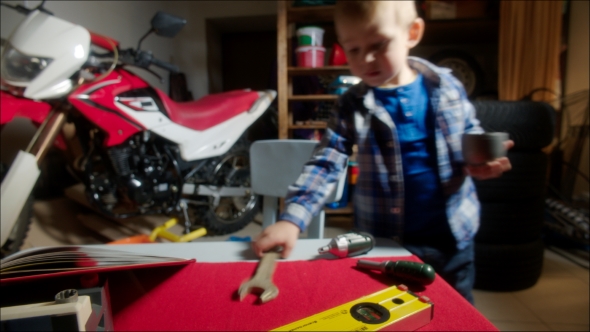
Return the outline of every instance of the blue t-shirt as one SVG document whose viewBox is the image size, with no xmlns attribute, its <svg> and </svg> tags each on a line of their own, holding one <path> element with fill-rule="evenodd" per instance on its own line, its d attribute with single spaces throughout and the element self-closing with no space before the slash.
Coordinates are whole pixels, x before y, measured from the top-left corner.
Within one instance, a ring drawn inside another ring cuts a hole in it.
<svg viewBox="0 0 590 332">
<path fill-rule="evenodd" d="M 401 150 L 404 179 L 405 203 L 404 207 L 405 215 L 404 237 L 425 237 L 439 234 L 450 235 L 446 214 L 446 205 L 438 175 L 438 171 L 434 132 L 435 120 L 427 90 L 422 74 L 418 74 L 417 78 L 410 84 L 394 88 L 373 88 L 376 98 L 390 114 L 396 126 Z"/>
</svg>

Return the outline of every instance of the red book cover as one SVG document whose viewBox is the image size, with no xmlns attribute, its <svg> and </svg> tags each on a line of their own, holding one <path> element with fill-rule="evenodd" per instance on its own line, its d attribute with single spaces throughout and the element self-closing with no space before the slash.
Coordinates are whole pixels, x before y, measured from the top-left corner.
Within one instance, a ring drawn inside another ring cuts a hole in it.
<svg viewBox="0 0 590 332">
<path fill-rule="evenodd" d="M 64 246 L 44 247 L 25 250 L 0 260 L 0 285 L 5 285 L 13 283 L 44 278 L 86 274 L 90 272 L 106 272 L 142 268 L 178 265 L 184 265 L 196 261 L 192 259 L 186 259 L 162 256 L 146 255 L 96 247 Z"/>
</svg>

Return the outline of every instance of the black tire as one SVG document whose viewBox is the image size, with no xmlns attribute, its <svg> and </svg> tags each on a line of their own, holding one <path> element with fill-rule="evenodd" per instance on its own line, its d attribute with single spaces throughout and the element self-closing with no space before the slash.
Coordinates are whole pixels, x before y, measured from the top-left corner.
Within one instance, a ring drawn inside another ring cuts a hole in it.
<svg viewBox="0 0 590 332">
<path fill-rule="evenodd" d="M 539 197 L 523 200 L 513 200 L 505 202 L 496 203 L 492 202 L 481 202 L 481 210 L 480 227 L 474 241 L 483 244 L 494 244 L 498 245 L 507 244 L 519 244 L 531 242 L 541 237 L 544 220 L 544 197 L 538 196 Z"/>
<path fill-rule="evenodd" d="M 40 169 L 41 173 L 33 190 L 33 195 L 38 199 L 48 199 L 63 196 L 64 190 L 68 187 L 77 183 L 78 182 L 68 171 L 66 158 L 63 152 L 56 148 L 51 148 L 47 153 L 40 165 Z"/>
<path fill-rule="evenodd" d="M 259 209 L 259 197 L 252 192 L 243 197 L 229 197 L 221 198 L 220 203 L 216 209 L 211 205 L 206 209 L 201 211 L 200 219 L 210 235 L 222 235 L 236 232 L 242 229 L 253 220 Z M 213 181 L 216 185 L 223 185 L 251 187 L 250 182 L 249 142 L 241 138 L 224 156 L 221 157 L 219 165 L 224 165 L 219 169 L 218 174 Z M 231 158 L 240 158 L 240 165 L 239 169 L 225 166 Z M 227 210 L 230 211 L 231 216 L 227 217 Z"/>
<path fill-rule="evenodd" d="M 475 260 L 476 274 L 474 288 L 476 289 L 501 292 L 516 291 L 530 288 L 536 284 L 541 274 L 543 263 L 544 245 L 541 238 L 528 243 L 511 245 L 503 245 L 483 244 L 475 242 Z"/>
<path fill-rule="evenodd" d="M 526 199 L 540 196 L 544 194 L 546 186 L 546 182 L 548 162 L 548 156 L 544 153 L 540 151 L 508 151 L 507 155 L 512 165 L 512 169 L 498 178 L 480 181 L 474 179 L 478 197 L 481 202 L 506 202 L 517 199 Z"/>
<path fill-rule="evenodd" d="M 480 120 L 482 128 L 487 132 L 507 132 L 515 144 L 511 151 L 526 150 L 538 150 L 552 143 L 555 123 L 555 111 L 551 105 L 543 102 L 519 101 L 475 101 L 472 103 L 476 110 L 476 117 Z"/>
<path fill-rule="evenodd" d="M 473 56 L 466 52 L 459 50 L 443 50 L 433 55 L 428 59 L 435 65 L 448 68 L 452 70 L 452 74 L 462 83 L 469 98 L 473 98 L 479 95 L 484 85 L 484 74 L 482 69 Z"/>
</svg>

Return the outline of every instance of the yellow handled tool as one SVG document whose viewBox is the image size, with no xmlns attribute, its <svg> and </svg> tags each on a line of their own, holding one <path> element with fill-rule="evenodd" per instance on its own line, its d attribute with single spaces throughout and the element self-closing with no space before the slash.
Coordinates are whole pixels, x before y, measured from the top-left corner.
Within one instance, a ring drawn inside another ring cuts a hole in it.
<svg viewBox="0 0 590 332">
<path fill-rule="evenodd" d="M 166 222 L 162 225 L 155 228 L 152 232 L 149 239 L 153 242 L 159 237 L 164 238 L 173 242 L 188 242 L 195 239 L 200 237 L 206 235 L 207 232 L 205 228 L 200 228 L 187 234 L 180 236 L 172 233 L 167 230 L 172 227 L 178 223 L 177 218 L 172 218 Z"/>
</svg>

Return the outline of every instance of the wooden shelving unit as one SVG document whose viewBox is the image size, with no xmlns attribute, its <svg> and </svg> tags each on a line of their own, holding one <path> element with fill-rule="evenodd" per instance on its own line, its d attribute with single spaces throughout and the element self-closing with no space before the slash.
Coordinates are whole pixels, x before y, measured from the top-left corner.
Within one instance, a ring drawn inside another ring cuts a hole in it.
<svg viewBox="0 0 590 332">
<path fill-rule="evenodd" d="M 327 67 L 316 68 L 294 67 L 288 67 L 288 72 L 286 73 L 290 76 L 318 75 L 335 74 L 346 74 L 350 72 L 349 67 L 347 66 L 325 66 Z"/>
<path fill-rule="evenodd" d="M 349 203 L 346 207 L 333 209 L 326 208 L 324 211 L 325 211 L 325 214 L 330 215 L 346 215 L 354 213 L 354 211 L 352 203 Z"/>
<path fill-rule="evenodd" d="M 326 129 L 326 123 L 321 121 L 305 121 L 305 123 L 294 123 L 290 108 L 292 102 L 328 102 L 337 100 L 337 95 L 320 94 L 293 95 L 293 77 L 303 76 L 351 74 L 348 66 L 329 66 L 318 68 L 306 68 L 289 66 L 292 62 L 291 56 L 292 52 L 291 44 L 296 23 L 316 23 L 320 22 L 331 25 L 333 18 L 334 6 L 291 7 L 292 1 L 278 1 L 277 44 L 278 66 L 278 109 L 279 139 L 292 138 L 292 130 L 299 129 Z"/>
<path fill-rule="evenodd" d="M 291 56 L 292 52 L 291 44 L 295 29 L 295 23 L 311 23 L 316 24 L 320 22 L 331 25 L 333 20 L 334 6 L 291 7 L 292 1 L 278 1 L 277 42 L 278 68 L 278 109 L 279 139 L 287 139 L 292 137 L 292 130 L 299 129 L 326 129 L 327 122 L 314 120 L 294 122 L 290 109 L 291 103 L 298 102 L 328 102 L 337 100 L 338 95 L 321 94 L 293 95 L 293 77 L 321 75 L 335 75 L 350 74 L 349 66 L 327 66 L 319 68 L 306 68 L 289 66 L 292 62 Z M 353 213 L 352 204 L 342 209 L 325 209 L 327 214 L 336 215 L 348 215 Z"/>
</svg>

